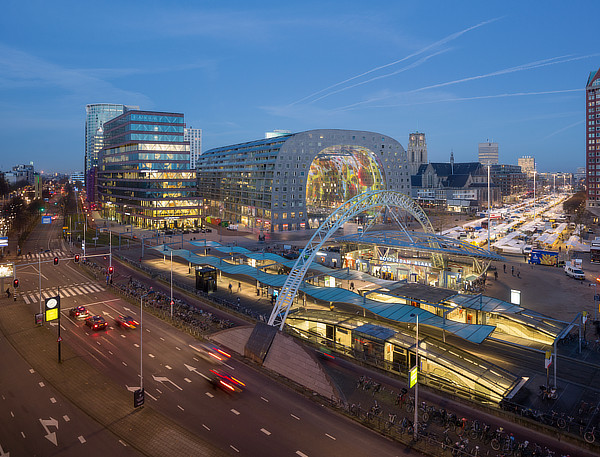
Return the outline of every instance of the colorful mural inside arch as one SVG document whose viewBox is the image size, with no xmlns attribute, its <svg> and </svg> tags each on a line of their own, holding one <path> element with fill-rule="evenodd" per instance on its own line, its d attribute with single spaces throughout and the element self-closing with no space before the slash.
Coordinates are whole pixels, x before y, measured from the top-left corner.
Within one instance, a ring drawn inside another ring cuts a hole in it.
<svg viewBox="0 0 600 457">
<path fill-rule="evenodd" d="M 364 147 L 351 145 L 337 145 L 323 149 L 315 158 L 311 164 L 308 176 L 306 190 L 306 204 L 308 213 L 327 213 L 336 208 L 342 203 L 367 190 L 383 190 L 387 188 L 383 171 L 383 167 L 379 159 L 373 151 Z"/>
</svg>

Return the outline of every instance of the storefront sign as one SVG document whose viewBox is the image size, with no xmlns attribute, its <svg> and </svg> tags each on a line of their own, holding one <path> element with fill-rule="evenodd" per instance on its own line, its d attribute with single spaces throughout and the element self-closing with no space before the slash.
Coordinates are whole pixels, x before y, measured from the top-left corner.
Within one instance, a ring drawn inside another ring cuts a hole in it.
<svg viewBox="0 0 600 457">
<path fill-rule="evenodd" d="M 427 267 L 432 267 L 432 263 L 430 262 L 415 260 L 404 259 L 384 256 L 380 256 L 378 260 L 385 262 L 398 263 L 418 266 Z"/>
</svg>

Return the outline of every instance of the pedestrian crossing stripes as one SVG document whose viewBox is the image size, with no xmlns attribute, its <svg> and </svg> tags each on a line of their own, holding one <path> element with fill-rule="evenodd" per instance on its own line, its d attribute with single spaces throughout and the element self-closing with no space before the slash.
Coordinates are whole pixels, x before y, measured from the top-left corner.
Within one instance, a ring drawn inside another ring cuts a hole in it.
<svg viewBox="0 0 600 457">
<path fill-rule="evenodd" d="M 106 290 L 105 288 L 97 284 L 88 283 L 86 284 L 79 284 L 70 286 L 60 287 L 60 293 L 61 297 L 70 297 L 98 293 Z M 26 304 L 36 303 L 40 301 L 40 292 L 30 291 L 20 294 Z M 44 300 L 50 297 L 56 296 L 57 289 L 41 290 L 41 296 Z"/>
<path fill-rule="evenodd" d="M 49 260 L 58 257 L 59 259 L 72 258 L 74 257 L 74 254 L 61 251 L 49 251 L 47 252 L 39 252 L 39 258 L 42 260 Z M 38 253 L 33 253 L 29 252 L 20 256 L 21 259 L 31 261 L 39 260 L 38 259 Z"/>
</svg>

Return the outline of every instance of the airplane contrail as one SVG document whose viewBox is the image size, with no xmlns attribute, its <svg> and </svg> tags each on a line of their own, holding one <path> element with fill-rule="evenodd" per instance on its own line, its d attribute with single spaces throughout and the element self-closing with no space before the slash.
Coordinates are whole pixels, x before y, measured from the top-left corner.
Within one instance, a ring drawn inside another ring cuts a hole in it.
<svg viewBox="0 0 600 457">
<path fill-rule="evenodd" d="M 294 102 L 290 103 L 290 106 L 300 103 L 315 96 L 346 83 L 354 80 L 374 72 L 397 64 L 424 53 L 430 49 L 447 43 L 470 31 L 501 19 L 501 17 L 496 18 L 481 22 L 475 25 L 454 33 L 403 58 L 384 65 L 378 66 L 360 74 L 334 84 L 327 87 L 302 98 Z"/>
<path fill-rule="evenodd" d="M 431 89 L 438 88 L 470 81 L 492 77 L 532 69 L 589 58 L 598 56 L 600 54 L 596 53 L 583 56 L 575 57 L 568 55 L 555 57 L 536 61 L 480 75 L 473 76 L 422 87 L 401 93 L 396 95 L 415 93 Z M 389 96 L 373 98 L 338 108 L 336 111 L 344 111 L 359 106 L 385 99 L 389 98 Z"/>
<path fill-rule="evenodd" d="M 585 123 L 585 120 L 581 120 L 576 122 L 558 130 L 548 135 L 540 140 L 540 141 L 545 140 L 565 131 L 580 124 Z"/>
<path fill-rule="evenodd" d="M 437 52 L 423 57 L 407 66 L 393 72 L 371 78 L 365 81 L 363 81 L 347 86 L 341 88 L 331 92 L 325 94 L 313 100 L 308 103 L 313 103 L 322 99 L 330 96 L 350 89 L 355 87 L 369 83 L 373 81 L 389 77 L 394 75 L 399 74 L 415 67 L 419 66 L 424 63 L 428 60 L 440 54 L 447 52 L 447 50 L 441 50 Z"/>
</svg>

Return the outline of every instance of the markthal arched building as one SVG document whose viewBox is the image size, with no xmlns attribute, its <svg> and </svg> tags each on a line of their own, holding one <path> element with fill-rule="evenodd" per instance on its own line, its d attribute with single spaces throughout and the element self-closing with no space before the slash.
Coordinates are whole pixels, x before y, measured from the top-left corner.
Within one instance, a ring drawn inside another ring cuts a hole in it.
<svg viewBox="0 0 600 457">
<path fill-rule="evenodd" d="M 377 190 L 396 190 L 410 195 L 410 178 L 406 152 L 399 142 L 388 136 L 372 132 L 348 130 L 318 129 L 211 149 L 201 154 L 198 164 L 198 186 L 200 196 L 203 200 L 202 215 L 216 218 L 253 229 L 268 231 L 300 230 L 317 226 L 323 219 L 343 202 L 368 189 Z"/>
</svg>

